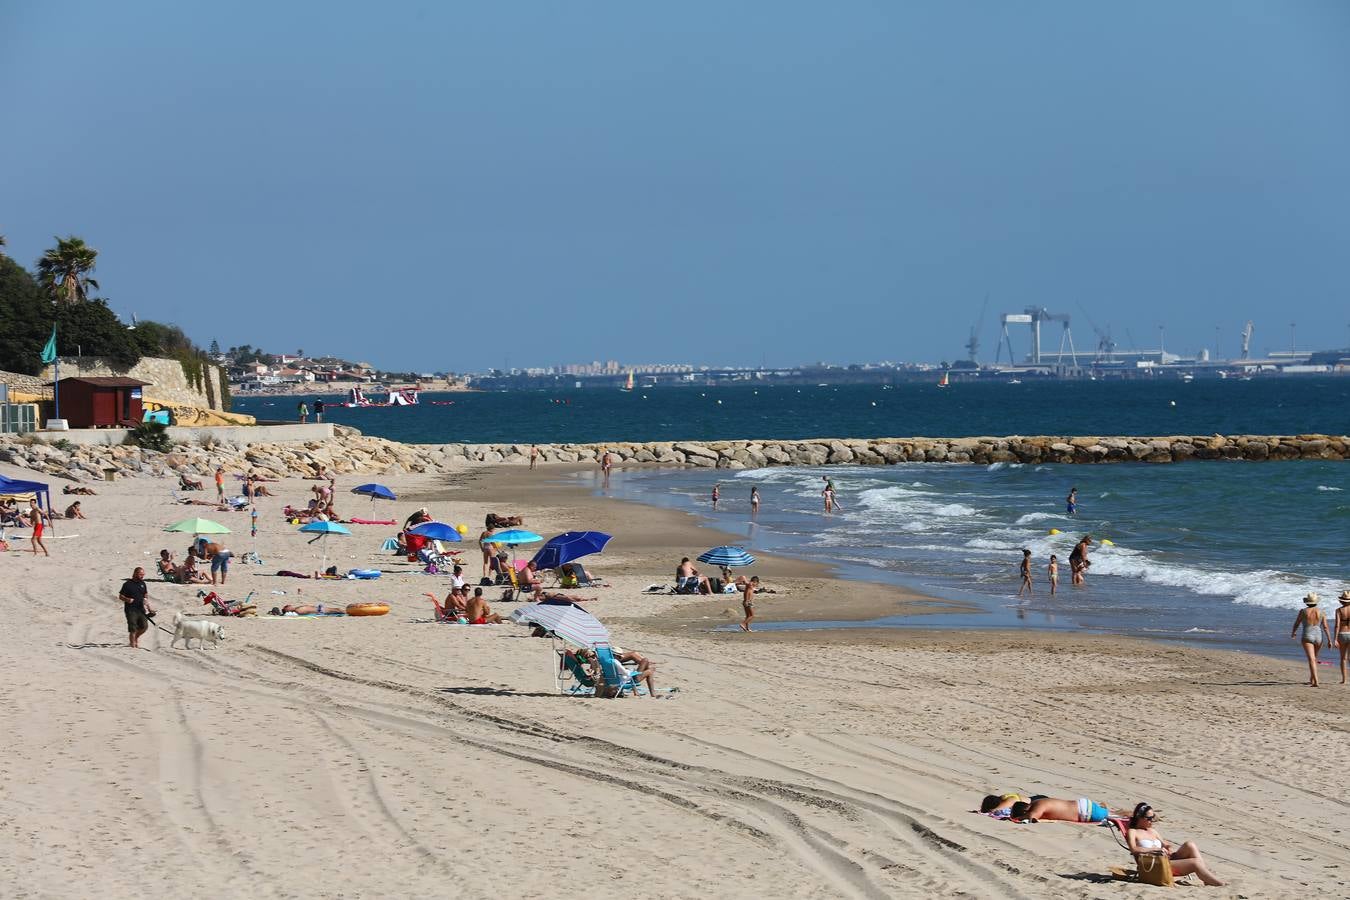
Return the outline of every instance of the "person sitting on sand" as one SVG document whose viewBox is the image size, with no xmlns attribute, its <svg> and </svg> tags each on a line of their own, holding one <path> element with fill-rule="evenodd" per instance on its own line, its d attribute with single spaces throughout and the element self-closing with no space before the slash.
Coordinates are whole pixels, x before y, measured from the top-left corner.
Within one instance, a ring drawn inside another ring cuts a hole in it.
<svg viewBox="0 0 1350 900">
<path fill-rule="evenodd" d="M 1105 806 L 1085 797 L 1075 800 L 1040 797 L 1031 802 L 1020 801 L 1013 804 L 1010 817 L 1015 820 L 1031 822 L 1046 821 L 1064 821 L 1086 823 L 1099 823 L 1112 816 L 1111 811 Z"/>
<path fill-rule="evenodd" d="M 209 583 L 210 579 L 206 573 L 199 571 L 198 567 L 200 560 L 196 547 L 189 548 L 185 561 L 177 570 L 177 578 L 180 583 L 188 584 L 199 583 Z"/>
<path fill-rule="evenodd" d="M 1205 885 L 1220 886 L 1225 885 L 1209 869 L 1196 844 L 1188 841 L 1177 847 L 1161 838 L 1154 828 L 1157 813 L 1146 803 L 1139 803 L 1131 815 L 1126 833 L 1128 848 L 1138 861 L 1141 856 L 1166 856 L 1170 861 L 1171 872 L 1175 876 L 1197 875 Z"/>
<path fill-rule="evenodd" d="M 205 489 L 201 480 L 190 476 L 184 473 L 179 473 L 179 482 L 181 490 L 200 491 Z"/>
<path fill-rule="evenodd" d="M 92 496 L 97 494 L 94 490 L 85 486 L 77 486 L 65 485 L 63 488 L 63 494 L 70 495 L 87 495 Z"/>
<path fill-rule="evenodd" d="M 66 508 L 64 515 L 66 519 L 87 519 L 81 509 L 81 501 L 75 501 Z"/>
<path fill-rule="evenodd" d="M 469 620 L 469 624 L 477 625 L 490 624 L 499 624 L 503 621 L 500 615 L 492 612 L 490 607 L 483 597 L 482 587 L 477 587 L 468 602 L 464 616 Z"/>
<path fill-rule="evenodd" d="M 706 594 L 711 593 L 711 588 L 707 577 L 700 574 L 688 557 L 683 557 L 676 570 L 676 592 L 690 594 L 696 592 Z"/>
<path fill-rule="evenodd" d="M 23 524 L 18 510 L 16 501 L 12 498 L 7 497 L 0 501 L 0 525 L 18 525 Z"/>
</svg>

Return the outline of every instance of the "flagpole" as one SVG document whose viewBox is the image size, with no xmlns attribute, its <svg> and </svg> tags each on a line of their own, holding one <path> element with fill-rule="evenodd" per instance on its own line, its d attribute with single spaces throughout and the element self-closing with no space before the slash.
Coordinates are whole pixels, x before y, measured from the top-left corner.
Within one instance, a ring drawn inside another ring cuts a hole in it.
<svg viewBox="0 0 1350 900">
<path fill-rule="evenodd" d="M 54 402 L 55 412 L 54 419 L 61 420 L 59 404 L 59 355 L 54 361 Z"/>
</svg>

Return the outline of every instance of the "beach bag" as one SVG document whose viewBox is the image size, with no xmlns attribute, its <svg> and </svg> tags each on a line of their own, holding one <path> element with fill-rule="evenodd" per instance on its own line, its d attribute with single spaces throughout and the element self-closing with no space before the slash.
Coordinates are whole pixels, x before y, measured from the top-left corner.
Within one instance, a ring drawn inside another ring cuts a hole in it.
<svg viewBox="0 0 1350 900">
<path fill-rule="evenodd" d="M 1141 854 L 1136 857 L 1138 878 L 1141 883 L 1156 886 L 1170 887 L 1174 885 L 1174 879 L 1170 864 L 1170 858 L 1165 855 Z"/>
</svg>

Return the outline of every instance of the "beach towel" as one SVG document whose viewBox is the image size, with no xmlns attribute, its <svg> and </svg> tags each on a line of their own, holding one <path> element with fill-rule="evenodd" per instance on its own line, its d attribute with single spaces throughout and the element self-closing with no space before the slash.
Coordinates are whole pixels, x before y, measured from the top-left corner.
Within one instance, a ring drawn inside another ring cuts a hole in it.
<svg viewBox="0 0 1350 900">
<path fill-rule="evenodd" d="M 288 577 L 309 579 L 312 576 L 305 574 L 287 570 L 280 570 L 275 574 L 280 577 Z"/>
<path fill-rule="evenodd" d="M 368 520 L 360 518 L 351 518 L 350 522 L 354 524 L 369 525 L 379 525 L 388 526 L 396 524 L 393 520 Z"/>
</svg>

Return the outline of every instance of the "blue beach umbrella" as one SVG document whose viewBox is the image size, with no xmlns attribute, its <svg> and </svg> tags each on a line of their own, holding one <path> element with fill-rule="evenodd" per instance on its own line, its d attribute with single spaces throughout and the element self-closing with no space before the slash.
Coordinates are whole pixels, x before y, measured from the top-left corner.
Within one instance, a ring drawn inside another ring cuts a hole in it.
<svg viewBox="0 0 1350 900">
<path fill-rule="evenodd" d="M 420 524 L 408 530 L 408 533 L 425 537 L 431 540 L 457 542 L 462 540 L 461 536 L 454 526 L 446 523 L 433 521 Z"/>
<path fill-rule="evenodd" d="M 512 546 L 537 542 L 543 540 L 542 536 L 522 529 L 510 529 L 505 531 L 498 532 L 490 536 L 490 542 Z"/>
<path fill-rule="evenodd" d="M 706 564 L 729 567 L 742 567 L 751 565 L 755 562 L 755 558 L 743 549 L 739 547 L 724 545 L 709 550 L 697 557 L 698 561 Z"/>
<path fill-rule="evenodd" d="M 361 495 L 369 495 L 372 499 L 372 504 L 375 499 L 382 499 L 395 500 L 396 497 L 392 490 L 385 486 L 377 483 L 368 483 L 353 488 L 351 493 Z"/>
<path fill-rule="evenodd" d="M 299 528 L 300 532 L 317 534 L 316 540 L 322 539 L 322 552 L 321 573 L 326 567 L 326 542 L 329 534 L 351 535 L 350 530 L 338 523 L 320 520 L 311 522 Z"/>
<path fill-rule="evenodd" d="M 556 569 L 569 562 L 590 554 L 601 552 L 613 536 L 599 531 L 571 531 L 552 538 L 536 553 L 532 560 L 538 569 Z"/>
</svg>

